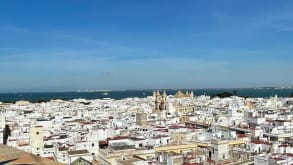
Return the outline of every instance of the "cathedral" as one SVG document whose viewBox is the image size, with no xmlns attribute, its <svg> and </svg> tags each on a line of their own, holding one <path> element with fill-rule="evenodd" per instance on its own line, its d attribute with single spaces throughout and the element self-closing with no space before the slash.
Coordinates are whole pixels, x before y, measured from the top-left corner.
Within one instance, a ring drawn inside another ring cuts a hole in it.
<svg viewBox="0 0 293 165">
<path fill-rule="evenodd" d="M 155 107 L 154 111 L 156 112 L 160 112 L 167 109 L 167 95 L 165 90 L 162 94 L 162 96 L 159 91 L 155 91 L 153 94 L 155 99 Z"/>
<path fill-rule="evenodd" d="M 187 90 L 185 94 L 179 90 L 175 95 L 175 98 L 193 98 L 194 96 L 194 95 L 193 91 L 189 92 Z"/>
</svg>

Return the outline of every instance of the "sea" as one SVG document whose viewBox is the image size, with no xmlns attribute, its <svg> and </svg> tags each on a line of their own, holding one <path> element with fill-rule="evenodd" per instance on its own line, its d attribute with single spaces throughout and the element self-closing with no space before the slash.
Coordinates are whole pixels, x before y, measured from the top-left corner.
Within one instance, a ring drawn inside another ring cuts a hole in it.
<svg viewBox="0 0 293 165">
<path fill-rule="evenodd" d="M 113 91 L 109 90 L 105 91 L 106 90 L 98 91 L 83 91 L 61 92 L 35 92 L 29 93 L 31 92 L 17 93 L 0 93 L 0 102 L 13 102 L 21 100 L 26 100 L 32 102 L 39 102 L 48 101 L 54 99 L 70 100 L 75 99 L 100 99 L 109 98 L 118 100 L 120 99 L 137 97 L 138 98 L 142 98 L 153 95 L 153 88 L 148 90 L 121 90 Z M 290 97 L 293 93 L 293 88 L 283 88 L 266 87 L 262 88 L 236 88 L 222 89 L 224 88 L 218 89 L 165 89 L 168 95 L 173 95 L 179 90 L 185 93 L 185 91 L 193 91 L 195 96 L 205 95 L 209 96 L 213 96 L 218 93 L 225 92 L 235 93 L 239 96 L 255 98 L 267 98 L 276 96 L 281 97 Z"/>
</svg>

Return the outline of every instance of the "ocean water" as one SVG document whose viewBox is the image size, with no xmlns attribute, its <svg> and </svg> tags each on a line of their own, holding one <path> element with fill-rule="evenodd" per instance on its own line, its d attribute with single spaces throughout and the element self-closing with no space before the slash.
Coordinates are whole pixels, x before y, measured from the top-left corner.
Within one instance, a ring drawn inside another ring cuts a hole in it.
<svg viewBox="0 0 293 165">
<path fill-rule="evenodd" d="M 120 99 L 132 97 L 136 97 L 140 98 L 150 96 L 152 95 L 154 90 L 126 90 L 122 91 L 107 91 L 108 95 L 104 95 L 106 91 L 84 92 L 47 92 L 25 93 L 0 93 L 0 102 L 14 102 L 20 100 L 27 100 L 33 102 L 43 101 L 47 101 L 53 99 L 61 99 L 68 100 L 81 98 L 88 99 L 100 99 L 107 98 Z M 253 98 L 257 97 L 261 97 L 266 98 L 271 97 L 277 95 L 280 97 L 288 97 L 293 93 L 293 89 L 268 88 L 241 88 L 237 89 L 183 89 L 180 91 L 185 92 L 186 90 L 193 91 L 196 96 L 203 95 L 207 95 L 211 96 L 221 92 L 231 92 L 236 91 L 239 96 L 253 97 Z M 166 91 L 168 95 L 173 95 L 179 90 L 168 89 Z"/>
</svg>

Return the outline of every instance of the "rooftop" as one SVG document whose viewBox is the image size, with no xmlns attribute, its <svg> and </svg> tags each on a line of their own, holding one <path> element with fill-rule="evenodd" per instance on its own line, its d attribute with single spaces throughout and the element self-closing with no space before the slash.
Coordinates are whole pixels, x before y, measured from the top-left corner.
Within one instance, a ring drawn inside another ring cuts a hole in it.
<svg viewBox="0 0 293 165">
<path fill-rule="evenodd" d="M 90 152 L 87 150 L 71 150 L 73 151 L 68 151 L 68 154 L 71 155 L 78 155 L 83 154 L 87 154 Z"/>
<path fill-rule="evenodd" d="M 0 145 L 0 165 L 1 163 L 1 162 L 6 165 L 16 165 L 25 164 L 44 165 L 62 165 L 62 163 L 59 163 L 54 161 L 47 158 L 40 157 L 14 148 L 1 144 Z"/>
</svg>

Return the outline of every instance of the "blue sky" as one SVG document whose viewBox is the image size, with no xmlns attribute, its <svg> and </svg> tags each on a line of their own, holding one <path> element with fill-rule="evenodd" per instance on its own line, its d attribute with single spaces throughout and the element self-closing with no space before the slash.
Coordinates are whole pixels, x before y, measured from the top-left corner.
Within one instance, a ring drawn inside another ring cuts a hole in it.
<svg viewBox="0 0 293 165">
<path fill-rule="evenodd" d="M 286 86 L 293 85 L 293 1 L 289 0 L 276 1 L 272 0 L 178 0 L 58 0 L 12 0 L 1 0 L 0 8 L 0 92 L 33 91 L 52 91 L 98 89 L 183 88 L 215 88 L 271 86 Z"/>
</svg>

